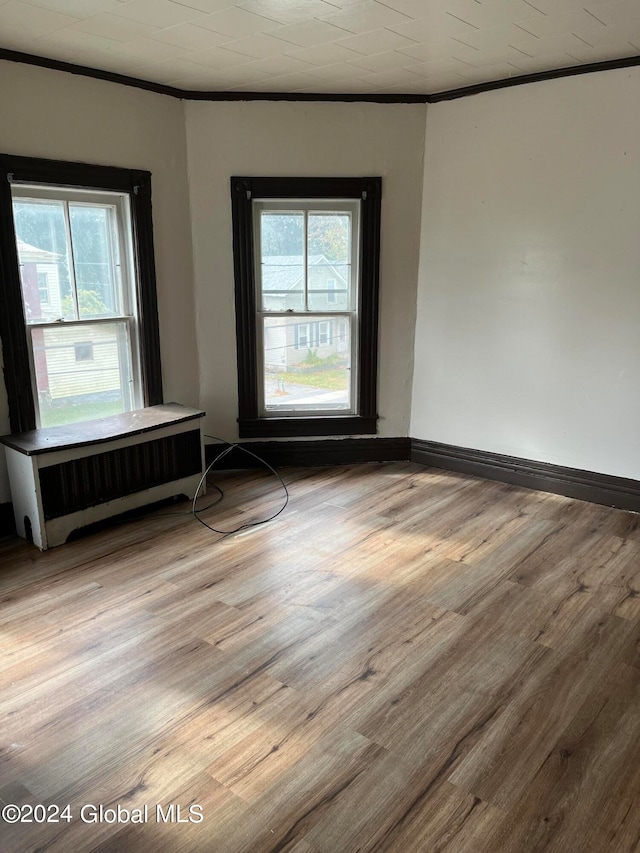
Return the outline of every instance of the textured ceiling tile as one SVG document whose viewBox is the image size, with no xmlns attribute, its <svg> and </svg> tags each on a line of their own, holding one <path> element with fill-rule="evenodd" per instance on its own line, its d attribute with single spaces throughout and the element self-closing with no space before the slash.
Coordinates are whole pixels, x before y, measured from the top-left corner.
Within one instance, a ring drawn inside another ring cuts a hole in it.
<svg viewBox="0 0 640 853">
<path fill-rule="evenodd" d="M 529 74 L 561 68 L 575 66 L 577 61 L 567 53 L 562 52 L 560 53 L 551 53 L 543 56 L 535 57 L 531 60 L 527 59 L 523 59 L 518 62 L 524 73 Z"/>
<path fill-rule="evenodd" d="M 440 58 L 421 63 L 411 66 L 411 73 L 424 78 L 431 79 L 435 76 L 447 73 L 448 74 L 452 73 L 453 64 L 451 58 Z"/>
<path fill-rule="evenodd" d="M 351 64 L 371 72 L 376 72 L 389 71 L 410 66 L 419 62 L 417 60 L 395 51 L 390 51 L 385 53 L 369 56 L 365 56 L 351 61 Z"/>
<path fill-rule="evenodd" d="M 195 64 L 209 67 L 213 69 L 219 69 L 232 67 L 236 65 L 240 65 L 245 64 L 249 61 L 247 56 L 239 54 L 223 48 L 216 48 L 189 54 L 190 61 Z"/>
<path fill-rule="evenodd" d="M 384 5 L 411 18 L 419 19 L 425 17 L 434 8 L 434 4 L 430 4 L 425 0 L 384 0 Z"/>
<path fill-rule="evenodd" d="M 318 18 L 336 11 L 336 4 L 328 3 L 323 0 L 298 0 L 294 3 L 289 0 L 247 0 L 238 4 L 241 8 L 263 16 L 283 24 L 292 24 L 301 23 L 314 18 Z"/>
<path fill-rule="evenodd" d="M 482 0 L 482 6 L 489 17 L 489 25 L 496 25 L 501 22 L 506 23 L 517 20 L 524 15 L 528 16 L 534 13 L 540 14 L 525 2 L 525 0 Z"/>
<path fill-rule="evenodd" d="M 571 64 L 585 64 L 603 61 L 607 59 L 624 58 L 634 56 L 638 53 L 636 46 L 629 42 L 625 45 L 613 46 L 597 46 L 591 47 L 581 44 L 567 52 L 575 61 Z"/>
<path fill-rule="evenodd" d="M 474 56 L 478 54 L 478 49 L 469 47 L 448 38 L 428 44 L 417 45 L 414 47 L 401 49 L 399 52 L 408 56 L 421 62 L 427 62 L 443 58 L 450 57 L 454 52 L 463 58 L 472 61 Z"/>
<path fill-rule="evenodd" d="M 306 86 L 314 85 L 318 80 L 312 74 L 301 72 L 294 74 L 271 78 L 259 84 L 254 90 L 264 92 L 279 92 L 298 91 Z"/>
<path fill-rule="evenodd" d="M 358 79 L 362 76 L 367 74 L 367 71 L 357 66 L 347 63 L 336 63 L 338 64 L 323 66 L 314 66 L 311 73 L 323 80 L 332 81 L 337 81 L 341 80 L 346 81 Z"/>
<path fill-rule="evenodd" d="M 444 14 L 439 14 L 426 18 L 418 19 L 403 24 L 391 26 L 391 30 L 421 43 L 437 40 L 452 35 L 463 35 L 478 29 L 451 16 Z"/>
<path fill-rule="evenodd" d="M 589 2 L 585 2 L 585 10 L 609 26 L 623 25 L 627 25 L 640 23 L 640 3 L 627 0 L 616 0 L 612 2 L 600 3 L 602 2 Z"/>
<path fill-rule="evenodd" d="M 372 2 L 378 2 L 380 5 L 387 6 L 386 0 L 383 3 L 383 0 L 326 0 L 330 5 L 334 7 L 333 11 L 357 9 Z"/>
<path fill-rule="evenodd" d="M 0 7 L 0 34 L 4 27 L 23 29 L 39 35 L 55 31 L 69 25 L 76 23 L 78 18 L 23 3 L 18 0 L 11 0 Z"/>
<path fill-rule="evenodd" d="M 530 47 L 532 51 L 541 40 L 537 37 L 523 30 L 513 23 L 470 32 L 452 38 L 452 40 L 483 50 L 515 44 L 526 52 Z"/>
<path fill-rule="evenodd" d="M 585 0 L 523 0 L 524 6 L 532 9 L 539 14 L 547 15 L 563 13 L 576 9 L 581 9 L 586 5 Z"/>
<path fill-rule="evenodd" d="M 517 22 L 518 26 L 527 32 L 539 38 L 548 38 L 560 34 L 569 33 L 578 28 L 589 30 L 599 30 L 604 28 L 605 26 L 584 10 L 580 9 L 570 12 L 524 19 Z"/>
<path fill-rule="evenodd" d="M 503 64 L 506 66 L 515 66 L 519 68 L 527 61 L 533 58 L 532 56 L 526 56 L 518 51 L 511 47 L 506 47 L 502 48 L 495 48 L 479 52 L 474 58 L 473 63 L 484 75 L 484 69 L 490 66 L 494 66 L 498 64 Z"/>
<path fill-rule="evenodd" d="M 117 46 L 116 51 L 126 56 L 147 61 L 170 59 L 176 57 L 184 57 L 191 54 L 183 48 L 170 44 L 157 42 L 150 39 L 143 38 L 135 41 L 123 43 L 115 43 Z"/>
<path fill-rule="evenodd" d="M 73 24 L 70 28 L 76 30 L 120 41 L 125 41 L 159 32 L 159 28 L 106 13 L 91 17 Z"/>
<path fill-rule="evenodd" d="M 397 26 L 411 21 L 412 19 L 403 14 L 372 1 L 362 5 L 323 17 L 323 20 L 354 33 L 362 33 L 380 28 Z"/>
<path fill-rule="evenodd" d="M 316 45 L 323 44 L 338 40 L 351 34 L 344 30 L 322 21 L 314 20 L 303 24 L 290 25 L 276 29 L 270 30 L 270 34 L 300 47 L 312 47 Z"/>
<path fill-rule="evenodd" d="M 35 39 L 33 33 L 20 27 L 16 27 L 2 26 L 2 45 L 5 49 L 26 52 L 36 52 L 32 50 Z"/>
<path fill-rule="evenodd" d="M 123 0 L 21 0 L 26 4 L 41 8 L 50 10 L 78 18 L 85 18 L 103 12 L 112 10 L 121 6 Z"/>
<path fill-rule="evenodd" d="M 499 6 L 491 10 L 483 4 L 477 3 L 473 0 L 446 0 L 444 6 L 445 14 L 472 27 L 482 28 L 484 26 L 510 22 L 510 16 Z"/>
<path fill-rule="evenodd" d="M 98 53 L 113 51 L 121 46 L 120 42 L 98 36 L 85 33 L 69 28 L 65 28 L 54 33 L 50 34 L 46 37 L 46 43 L 49 47 L 54 45 L 60 48 L 65 46 L 77 53 L 80 50 L 87 54 L 92 51 Z M 35 45 L 41 40 L 37 40 L 34 44 Z"/>
<path fill-rule="evenodd" d="M 158 30 L 150 37 L 154 40 L 173 45 L 192 51 L 198 51 L 217 46 L 227 41 L 227 37 L 199 27 L 190 23 L 186 23 L 169 28 Z"/>
<path fill-rule="evenodd" d="M 112 12 L 116 16 L 125 18 L 149 25 L 160 27 L 167 27 L 192 20 L 206 17 L 205 14 L 189 7 L 170 2 L 170 0 L 132 0 Z"/>
<path fill-rule="evenodd" d="M 270 80 L 274 91 L 301 90 L 346 92 L 374 88 L 378 91 L 400 91 L 404 81 L 409 93 L 421 86 L 423 93 L 497 78 L 640 54 L 640 0 L 238 0 L 4 0 L 0 0 L 0 46 L 166 83 L 171 80 L 189 80 L 194 88 L 212 90 L 241 87 L 239 81 Z"/>
<path fill-rule="evenodd" d="M 303 71 L 311 71 L 315 74 L 315 66 L 297 59 L 287 56 L 279 56 L 256 61 L 251 63 L 251 67 L 270 76 L 282 76 Z"/>
<path fill-rule="evenodd" d="M 255 59 L 262 59 L 271 57 L 282 54 L 284 50 L 292 48 L 290 44 L 266 34 L 260 34 L 242 39 L 228 42 L 224 45 L 227 49 L 232 50 Z"/>
<path fill-rule="evenodd" d="M 169 0 L 171 2 L 209 14 L 224 10 L 232 7 L 235 5 L 234 0 Z"/>
<path fill-rule="evenodd" d="M 640 39 L 640 22 L 635 22 L 627 25 L 611 25 L 599 31 L 592 30 L 587 33 L 578 29 L 575 30 L 574 35 L 584 38 L 592 47 L 601 47 L 618 45 L 622 48 L 628 42 L 638 42 Z"/>
<path fill-rule="evenodd" d="M 369 83 L 375 88 L 399 85 L 403 85 L 409 83 L 415 83 L 417 75 L 412 74 L 409 70 L 397 69 L 395 70 L 372 74 L 363 74 L 361 79 Z"/>
<path fill-rule="evenodd" d="M 380 53 L 387 51 L 410 46 L 416 44 L 416 42 L 406 37 L 385 29 L 380 29 L 358 35 L 352 36 L 342 39 L 338 42 L 340 45 L 363 54 L 368 55 Z"/>
<path fill-rule="evenodd" d="M 145 68 L 150 74 L 156 66 L 165 69 L 170 69 L 177 79 L 177 77 L 186 77 L 197 78 L 204 81 L 206 80 L 211 86 L 213 70 L 209 67 L 196 64 L 188 58 L 173 58 L 167 61 L 160 63 L 145 63 Z"/>
<path fill-rule="evenodd" d="M 225 69 L 216 73 L 215 79 L 215 83 L 210 80 L 209 85 L 212 90 L 224 90 L 235 87 L 244 87 L 269 78 L 268 76 L 255 69 L 252 63 L 248 65 L 235 68 Z M 199 78 L 204 81 L 207 78 Z"/>
<path fill-rule="evenodd" d="M 215 31 L 227 36 L 231 39 L 237 39 L 271 30 L 278 27 L 279 23 L 240 8 L 235 7 L 214 14 L 197 21 L 198 26 Z"/>
<path fill-rule="evenodd" d="M 360 55 L 336 44 L 325 44 L 313 47 L 301 49 L 293 49 L 288 51 L 288 55 L 314 65 L 326 65 L 349 60 L 357 58 Z"/>
</svg>

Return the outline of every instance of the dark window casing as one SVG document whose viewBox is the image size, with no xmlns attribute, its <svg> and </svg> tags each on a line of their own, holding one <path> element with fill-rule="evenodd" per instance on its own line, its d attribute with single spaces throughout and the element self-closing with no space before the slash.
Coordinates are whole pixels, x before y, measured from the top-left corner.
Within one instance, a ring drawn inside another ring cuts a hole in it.
<svg viewBox="0 0 640 853">
<path fill-rule="evenodd" d="M 12 206 L 11 183 L 18 183 L 123 192 L 130 195 L 133 250 L 136 277 L 139 347 L 144 405 L 149 406 L 163 403 L 151 202 L 151 173 L 144 171 L 0 154 L 0 336 L 2 340 L 4 360 L 4 374 L 9 406 L 10 428 L 13 433 L 36 429 L 36 419 L 28 352 Z"/>
<path fill-rule="evenodd" d="M 351 178 L 231 177 L 235 287 L 239 412 L 239 434 L 241 438 L 375 434 L 377 430 L 377 363 L 380 230 L 382 179 L 378 177 Z M 319 199 L 357 199 L 361 201 L 360 222 L 358 321 L 359 325 L 358 356 L 357 414 L 311 416 L 260 417 L 258 406 L 257 340 L 255 320 L 256 314 L 252 201 L 263 199 Z"/>
</svg>

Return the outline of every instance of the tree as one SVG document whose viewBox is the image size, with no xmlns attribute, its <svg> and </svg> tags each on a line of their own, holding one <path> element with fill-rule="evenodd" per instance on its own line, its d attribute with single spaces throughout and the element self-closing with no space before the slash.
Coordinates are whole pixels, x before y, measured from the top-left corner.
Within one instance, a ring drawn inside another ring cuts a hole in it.
<svg viewBox="0 0 640 853">
<path fill-rule="evenodd" d="M 310 215 L 308 221 L 308 255 L 323 255 L 328 261 L 349 263 L 349 234 L 350 228 L 349 217 L 345 215 L 329 214 L 325 215 Z"/>
<path fill-rule="evenodd" d="M 344 214 L 326 213 L 310 213 L 308 217 L 307 250 L 309 256 L 323 255 L 328 261 L 349 263 L 349 243 L 350 225 L 349 216 Z M 261 245 L 262 257 L 288 257 L 303 258 L 304 218 L 301 213 L 291 213 L 283 214 L 268 212 L 261 217 Z"/>
<path fill-rule="evenodd" d="M 108 308 L 100 298 L 97 292 L 92 290 L 78 289 L 78 304 L 81 317 L 98 316 L 110 313 Z M 74 307 L 71 295 L 67 295 L 62 300 L 62 309 L 65 317 L 74 317 Z"/>
</svg>

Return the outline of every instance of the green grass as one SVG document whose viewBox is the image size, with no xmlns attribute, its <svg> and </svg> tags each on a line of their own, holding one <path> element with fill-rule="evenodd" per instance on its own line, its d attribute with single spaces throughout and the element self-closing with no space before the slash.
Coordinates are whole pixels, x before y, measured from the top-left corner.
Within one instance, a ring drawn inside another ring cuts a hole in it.
<svg viewBox="0 0 640 853">
<path fill-rule="evenodd" d="M 54 404 L 49 407 L 42 406 L 40 410 L 42 427 L 54 426 L 100 418 L 121 413 L 122 406 L 120 401 L 101 401 L 97 402 L 91 402 L 61 405 L 62 404 Z"/>
<path fill-rule="evenodd" d="M 285 373 L 279 374 L 279 378 L 283 380 L 285 384 L 289 383 L 302 386 L 306 386 L 328 390 L 346 390 L 348 386 L 348 373 L 344 370 L 326 370 L 315 373 Z"/>
</svg>

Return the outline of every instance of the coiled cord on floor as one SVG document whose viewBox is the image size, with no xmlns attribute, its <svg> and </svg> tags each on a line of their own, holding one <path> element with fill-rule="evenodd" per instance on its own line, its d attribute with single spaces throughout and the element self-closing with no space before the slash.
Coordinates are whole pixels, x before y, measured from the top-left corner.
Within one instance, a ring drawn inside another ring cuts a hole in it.
<svg viewBox="0 0 640 853">
<path fill-rule="evenodd" d="M 213 532 L 223 535 L 231 535 L 241 531 L 263 525 L 273 520 L 282 513 L 289 503 L 289 494 L 286 484 L 278 472 L 265 460 L 244 446 L 236 443 L 229 442 L 217 436 L 204 435 L 227 446 L 214 459 L 206 468 L 199 482 L 193 498 L 191 514 L 204 526 Z M 206 507 L 198 509 L 196 505 L 198 495 L 203 484 L 212 468 L 222 459 L 236 448 L 255 459 L 271 471 L 278 480 L 284 492 L 284 503 L 275 513 L 264 519 L 243 524 L 231 530 L 223 530 L 216 528 L 209 524 L 200 517 L 201 513 L 218 504 L 224 496 L 222 490 L 216 485 L 212 484 L 220 493 L 221 497 Z"/>
</svg>

